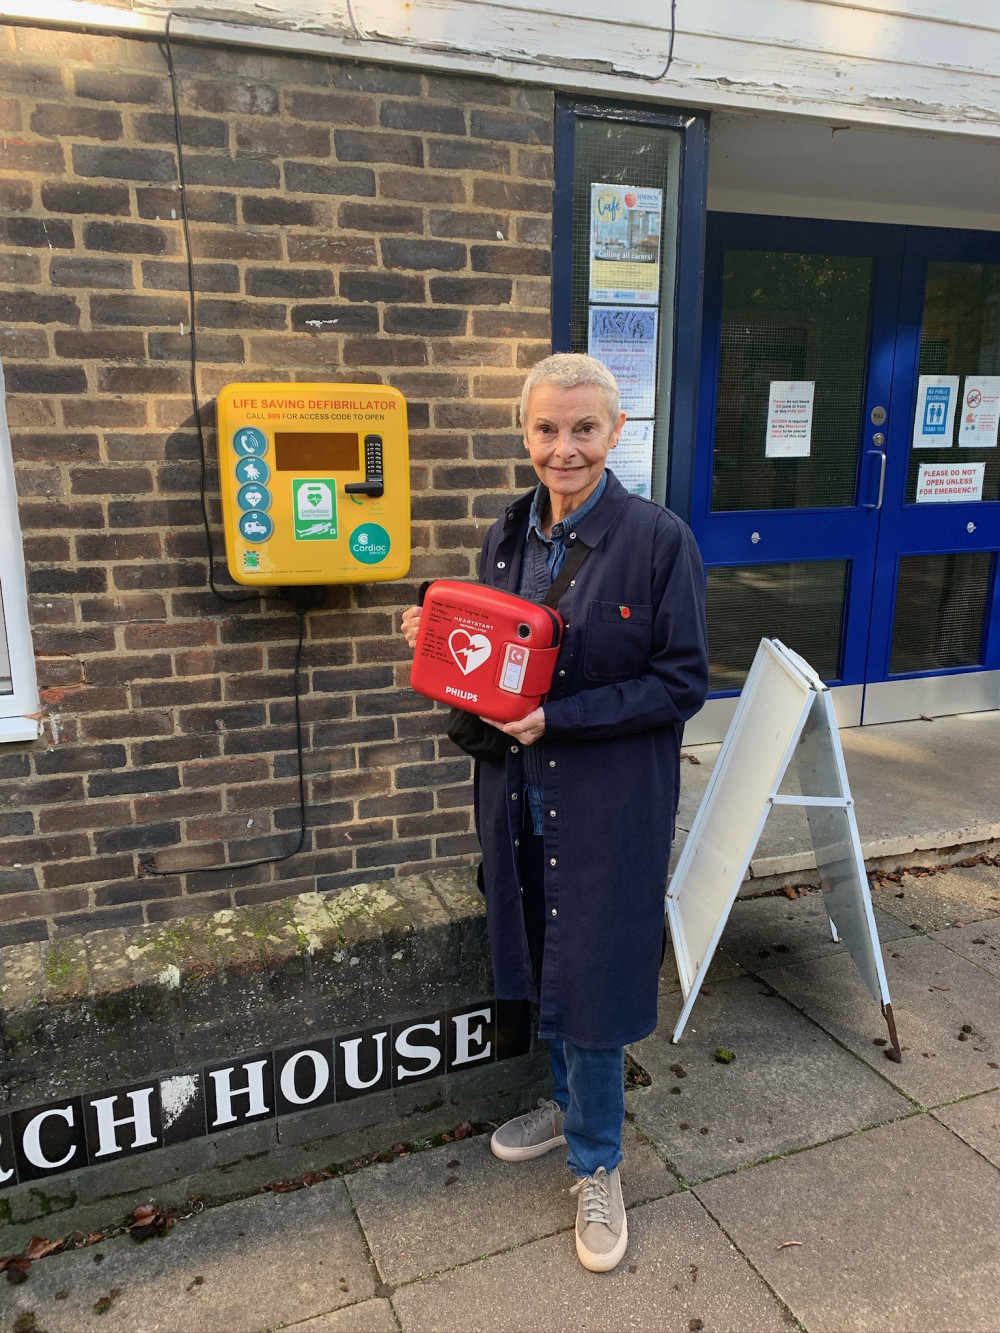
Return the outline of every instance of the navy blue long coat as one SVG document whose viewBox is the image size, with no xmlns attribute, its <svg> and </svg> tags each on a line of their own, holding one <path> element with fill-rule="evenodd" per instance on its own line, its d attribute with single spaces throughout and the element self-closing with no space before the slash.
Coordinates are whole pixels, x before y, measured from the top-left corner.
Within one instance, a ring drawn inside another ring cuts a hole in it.
<svg viewBox="0 0 1000 1333">
<path fill-rule="evenodd" d="M 544 823 L 546 938 L 540 996 L 535 987 L 523 919 L 517 849 L 524 798 L 521 746 L 510 744 L 505 762 L 476 764 L 476 821 L 481 845 L 490 943 L 498 998 L 539 1002 L 541 1037 L 565 1039 L 584 1048 L 619 1047 L 640 1039 L 655 1029 L 664 917 L 664 894 L 678 798 L 682 724 L 702 706 L 708 687 L 703 566 L 690 529 L 673 512 L 633 495 L 609 472 L 602 498 L 567 538 L 592 548 L 558 607 L 566 626 L 552 689 L 545 704 Z M 480 559 L 479 581 L 516 593 L 532 493 L 516 500 L 488 532 Z"/>
</svg>

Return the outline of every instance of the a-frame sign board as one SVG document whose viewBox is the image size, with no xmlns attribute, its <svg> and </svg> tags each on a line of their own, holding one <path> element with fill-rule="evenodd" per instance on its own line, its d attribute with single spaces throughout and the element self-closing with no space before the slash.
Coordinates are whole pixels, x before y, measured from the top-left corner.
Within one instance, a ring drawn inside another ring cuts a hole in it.
<svg viewBox="0 0 1000 1333">
<path fill-rule="evenodd" d="M 895 1057 L 900 1054 L 859 837 L 830 691 L 805 661 L 778 641 L 762 639 L 699 810 L 668 888 L 666 907 L 684 1003 L 671 1038 L 675 1043 L 681 1036 L 772 807 L 791 804 L 805 809 L 833 939 L 843 941 L 885 1017 Z M 791 760 L 795 759 L 801 795 L 778 794 Z"/>
</svg>

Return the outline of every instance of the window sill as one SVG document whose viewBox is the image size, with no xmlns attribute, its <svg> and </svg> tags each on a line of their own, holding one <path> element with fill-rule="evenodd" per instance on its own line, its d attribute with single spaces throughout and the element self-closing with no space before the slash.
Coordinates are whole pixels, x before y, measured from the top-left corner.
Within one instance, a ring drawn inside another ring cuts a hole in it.
<svg viewBox="0 0 1000 1333">
<path fill-rule="evenodd" d="M 0 717 L 0 744 L 37 740 L 41 733 L 41 724 L 38 719 L 27 717 Z"/>
</svg>

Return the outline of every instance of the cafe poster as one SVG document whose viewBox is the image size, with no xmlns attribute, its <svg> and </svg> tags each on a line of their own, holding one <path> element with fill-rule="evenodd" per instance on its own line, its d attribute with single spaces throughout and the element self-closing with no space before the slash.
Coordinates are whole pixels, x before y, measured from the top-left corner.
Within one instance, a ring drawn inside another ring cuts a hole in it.
<svg viewBox="0 0 1000 1333">
<path fill-rule="evenodd" d="M 593 183 L 591 187 L 589 302 L 593 304 L 614 304 L 657 305 L 660 285 L 660 245 L 663 192 L 660 188 L 623 186 Z"/>
</svg>

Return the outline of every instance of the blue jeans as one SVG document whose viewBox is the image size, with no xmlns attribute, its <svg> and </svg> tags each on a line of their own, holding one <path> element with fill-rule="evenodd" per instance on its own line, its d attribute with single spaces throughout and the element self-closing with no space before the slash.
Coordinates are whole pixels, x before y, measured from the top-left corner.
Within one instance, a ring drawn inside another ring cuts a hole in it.
<svg viewBox="0 0 1000 1333">
<path fill-rule="evenodd" d="M 564 1132 L 568 1142 L 568 1168 L 578 1177 L 592 1176 L 601 1165 L 609 1174 L 623 1160 L 622 1139 L 624 1120 L 624 1048 L 586 1049 L 562 1040 L 550 1041 L 550 1063 L 554 1080 L 553 1099 L 566 1114 Z M 520 834 L 520 861 L 523 911 L 529 946 L 535 968 L 536 981 L 540 980 L 546 917 L 544 898 L 543 838 L 535 834 L 526 808 Z"/>
<path fill-rule="evenodd" d="M 568 1167 L 578 1177 L 592 1176 L 601 1165 L 609 1174 L 623 1161 L 622 1138 L 624 1119 L 624 1048 L 585 1049 L 564 1041 L 551 1041 L 550 1046 L 550 1063 L 554 1080 L 553 1099 L 566 1114 L 564 1130 L 568 1145 Z"/>
</svg>

